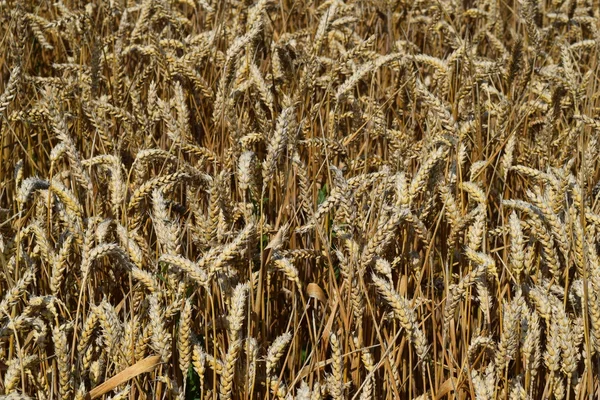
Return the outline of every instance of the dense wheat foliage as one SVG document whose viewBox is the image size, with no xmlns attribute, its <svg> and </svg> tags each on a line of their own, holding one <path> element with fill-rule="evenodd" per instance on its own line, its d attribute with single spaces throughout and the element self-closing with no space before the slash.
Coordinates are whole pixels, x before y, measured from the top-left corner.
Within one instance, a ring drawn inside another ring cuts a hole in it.
<svg viewBox="0 0 600 400">
<path fill-rule="evenodd" d="M 0 398 L 14 399 L 588 399 L 600 397 L 600 139 L 599 3 L 591 0 L 139 0 L 0 0 Z"/>
</svg>

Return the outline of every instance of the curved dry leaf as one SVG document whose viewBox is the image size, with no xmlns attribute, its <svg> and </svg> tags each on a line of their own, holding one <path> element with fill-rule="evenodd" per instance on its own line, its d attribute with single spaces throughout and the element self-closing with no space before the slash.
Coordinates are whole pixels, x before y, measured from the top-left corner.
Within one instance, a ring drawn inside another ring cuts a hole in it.
<svg viewBox="0 0 600 400">
<path fill-rule="evenodd" d="M 316 299 L 322 303 L 325 304 L 327 303 L 327 299 L 325 294 L 323 290 L 315 283 L 309 283 L 307 287 L 307 292 L 309 296 Z"/>
<path fill-rule="evenodd" d="M 86 400 L 89 400 L 97 398 L 107 393 L 123 383 L 143 373 L 150 372 L 159 364 L 161 357 L 157 355 L 147 357 L 144 359 L 125 369 L 119 373 L 93 389 L 85 396 Z"/>
</svg>

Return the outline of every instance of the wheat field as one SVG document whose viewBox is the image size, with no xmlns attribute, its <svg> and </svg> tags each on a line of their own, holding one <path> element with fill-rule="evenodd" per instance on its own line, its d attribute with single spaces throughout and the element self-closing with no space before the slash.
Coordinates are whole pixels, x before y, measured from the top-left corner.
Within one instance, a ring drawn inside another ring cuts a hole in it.
<svg viewBox="0 0 600 400">
<path fill-rule="evenodd" d="M 107 0 L 0 0 L 0 399 L 468 399 L 600 399 L 600 89 L 599 51 L 600 4 L 595 0 Z"/>
</svg>

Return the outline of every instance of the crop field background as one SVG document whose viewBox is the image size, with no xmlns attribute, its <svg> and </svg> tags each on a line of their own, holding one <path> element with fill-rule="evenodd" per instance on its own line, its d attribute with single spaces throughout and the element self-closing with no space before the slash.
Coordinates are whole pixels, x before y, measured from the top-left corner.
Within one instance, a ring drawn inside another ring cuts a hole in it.
<svg viewBox="0 0 600 400">
<path fill-rule="evenodd" d="M 600 399 L 600 104 L 599 45 L 600 5 L 597 0 L 327 0 L 0 0 L 0 399 L 511 399 Z"/>
</svg>

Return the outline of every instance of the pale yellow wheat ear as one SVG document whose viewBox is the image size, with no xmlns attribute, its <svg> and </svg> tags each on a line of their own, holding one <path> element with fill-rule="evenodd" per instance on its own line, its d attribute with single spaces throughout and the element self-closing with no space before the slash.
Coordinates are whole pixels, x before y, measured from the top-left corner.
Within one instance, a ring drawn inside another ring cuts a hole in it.
<svg viewBox="0 0 600 400">
<path fill-rule="evenodd" d="M 255 385 L 256 381 L 257 367 L 258 345 L 256 339 L 252 338 L 247 338 L 245 345 L 245 350 L 248 361 L 248 365 L 246 373 L 246 379 L 247 391 L 250 392 L 254 390 Z"/>
<path fill-rule="evenodd" d="M 223 362 L 223 371 L 220 378 L 220 394 L 221 398 L 231 398 L 233 391 L 233 382 L 236 364 L 242 345 L 241 330 L 244 319 L 244 309 L 247 296 L 248 284 L 239 284 L 234 289 L 232 294 L 229 314 L 228 318 L 229 328 L 229 346 Z"/>
<path fill-rule="evenodd" d="M 404 54 L 391 54 L 379 57 L 376 60 L 370 61 L 364 64 L 345 82 L 339 87 L 336 93 L 335 98 L 339 101 L 367 74 L 375 70 L 388 63 L 401 60 L 404 58 Z"/>
<path fill-rule="evenodd" d="M 293 282 L 297 287 L 300 293 L 302 293 L 302 285 L 299 279 L 299 274 L 297 268 L 286 258 L 275 259 L 274 263 L 276 267 L 283 272 L 287 279 Z"/>
<path fill-rule="evenodd" d="M 288 332 L 277 337 L 268 348 L 266 359 L 266 367 L 267 387 L 276 394 L 280 389 L 283 390 L 282 382 L 278 382 L 277 377 L 274 373 L 275 368 L 280 359 L 283 355 L 286 347 L 292 339 L 292 334 Z"/>
<path fill-rule="evenodd" d="M 200 389 L 203 390 L 204 388 L 204 379 L 206 364 L 206 355 L 203 351 L 201 345 L 194 341 L 192 353 L 192 363 L 194 370 L 198 375 L 200 383 Z"/>
<path fill-rule="evenodd" d="M 47 181 L 34 177 L 30 177 L 23 180 L 17 194 L 16 199 L 21 210 L 32 194 L 34 192 L 38 190 L 48 189 L 50 185 Z"/>
<path fill-rule="evenodd" d="M 164 309 L 157 295 L 152 295 L 149 300 L 149 320 L 152 331 L 152 339 L 151 346 L 154 351 L 161 356 L 162 362 L 168 362 L 171 357 L 171 345 L 170 347 L 171 334 L 166 330 L 164 318 L 162 317 Z"/>
<path fill-rule="evenodd" d="M 190 299 L 186 299 L 184 306 L 180 314 L 180 318 L 178 340 L 179 364 L 181 372 L 185 375 L 187 373 L 192 361 L 192 318 L 193 308 Z"/>
<path fill-rule="evenodd" d="M 278 160 L 285 149 L 288 140 L 290 140 L 295 124 L 294 117 L 295 107 L 290 105 L 284 109 L 278 117 L 276 127 L 271 139 L 268 145 L 266 158 L 262 166 L 263 185 L 271 180 L 273 177 Z"/>
<path fill-rule="evenodd" d="M 398 294 L 388 282 L 373 273 L 372 279 L 378 290 L 392 308 L 409 341 L 415 346 L 415 350 L 420 360 L 424 360 L 429 357 L 429 346 L 425 334 L 418 325 L 416 316 L 414 311 L 408 300 Z"/>
<path fill-rule="evenodd" d="M 489 399 L 491 399 L 494 397 L 495 387 L 495 381 L 496 377 L 495 366 L 493 362 L 491 362 L 484 371 L 480 372 L 476 371 L 471 371 L 471 377 L 476 395 L 478 397 Z"/>
<path fill-rule="evenodd" d="M 523 309 L 523 299 L 521 293 L 517 292 L 515 297 L 510 304 L 503 306 L 503 324 L 502 331 L 495 356 L 495 364 L 498 371 L 500 374 L 508 365 L 508 361 L 514 358 L 518 349 L 520 332 L 520 325 Z"/>
<path fill-rule="evenodd" d="M 21 370 L 29 369 L 32 364 L 37 361 L 37 357 L 33 355 L 30 355 L 23 358 L 15 358 L 11 360 L 8 365 L 4 379 L 4 386 L 6 392 L 13 392 L 18 385 L 21 378 Z"/>
<path fill-rule="evenodd" d="M 59 373 L 59 390 L 62 398 L 68 397 L 73 389 L 73 383 L 70 374 L 70 352 L 67 341 L 66 331 L 68 326 L 62 325 L 54 328 L 52 334 L 52 339 L 54 344 L 56 357 L 55 364 Z"/>
<path fill-rule="evenodd" d="M 19 82 L 20 83 L 22 68 L 16 65 L 11 71 L 9 80 L 5 87 L 4 92 L 0 96 L 0 113 L 2 113 L 6 110 L 13 99 L 15 98 Z"/>
<path fill-rule="evenodd" d="M 331 355 L 332 359 L 332 373 L 328 376 L 327 385 L 330 395 L 335 399 L 342 399 L 345 397 L 344 393 L 345 389 L 344 378 L 344 367 L 341 344 L 336 334 L 332 333 L 330 334 L 329 341 L 332 353 Z"/>
<path fill-rule="evenodd" d="M 120 347 L 123 336 L 123 329 L 121 321 L 118 316 L 116 311 L 112 305 L 105 301 L 103 301 L 97 309 L 97 312 L 99 324 L 102 329 L 103 338 L 107 353 L 112 358 L 113 362 L 119 362 L 121 356 L 117 350 Z"/>
<path fill-rule="evenodd" d="M 172 254 L 177 254 L 180 246 L 180 235 L 178 223 L 176 221 L 172 221 L 168 214 L 167 206 L 163 194 L 159 189 L 154 189 L 152 193 L 153 211 L 153 221 L 157 237 L 163 253 Z"/>
<path fill-rule="evenodd" d="M 249 189 L 255 196 L 256 194 L 255 170 L 256 168 L 256 156 L 254 152 L 250 151 L 244 151 L 240 156 L 238 160 L 238 164 L 237 173 L 239 188 L 244 194 L 244 198 L 246 197 L 246 193 Z"/>
<path fill-rule="evenodd" d="M 521 280 L 521 275 L 524 269 L 525 257 L 523 232 L 521 226 L 521 222 L 515 211 L 512 211 L 509 217 L 510 239 L 510 246 L 511 268 L 515 279 L 518 284 Z"/>
</svg>

